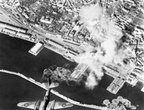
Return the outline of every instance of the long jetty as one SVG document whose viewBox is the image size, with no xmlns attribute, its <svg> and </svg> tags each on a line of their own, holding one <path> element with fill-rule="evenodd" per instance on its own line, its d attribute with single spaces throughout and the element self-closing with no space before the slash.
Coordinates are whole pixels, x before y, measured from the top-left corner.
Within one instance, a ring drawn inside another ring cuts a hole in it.
<svg viewBox="0 0 144 110">
<path fill-rule="evenodd" d="M 51 89 L 50 92 L 59 97 L 73 104 L 78 106 L 90 108 L 98 110 L 111 110 L 106 107 L 99 106 L 86 104 L 83 104 L 77 101 L 75 101 L 61 94 L 55 90 Z M 9 74 L 18 76 L 36 85 L 46 90 L 47 90 L 47 87 L 43 84 L 33 79 L 34 78 L 27 77 L 24 75 L 20 73 L 10 71 L 2 69 L 0 69 L 0 72 Z"/>
</svg>

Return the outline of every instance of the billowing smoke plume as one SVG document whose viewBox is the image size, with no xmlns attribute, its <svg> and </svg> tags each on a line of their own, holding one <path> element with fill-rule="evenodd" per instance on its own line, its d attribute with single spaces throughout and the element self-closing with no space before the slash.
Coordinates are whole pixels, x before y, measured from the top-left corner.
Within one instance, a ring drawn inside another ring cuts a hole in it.
<svg viewBox="0 0 144 110">
<path fill-rule="evenodd" d="M 97 77 L 97 80 L 101 80 L 101 78 L 103 75 L 103 73 L 101 69 L 102 68 L 102 64 L 97 57 L 98 57 L 98 54 L 92 53 L 87 52 L 87 53 L 82 54 L 76 57 L 75 60 L 76 61 L 79 63 L 88 65 L 89 69 L 93 71 L 91 72 L 94 72 Z M 90 72 L 89 76 L 91 74 Z"/>
<path fill-rule="evenodd" d="M 93 36 L 100 31 L 97 26 L 99 22 L 97 21 L 100 20 L 102 18 L 103 12 L 102 8 L 98 5 L 89 5 L 91 6 L 86 6 L 82 7 L 79 13 L 79 14 L 81 18 L 81 22 L 84 23 L 84 24 L 90 32 L 91 34 L 91 38 L 96 36 Z M 98 35 L 97 38 L 99 37 Z"/>
<path fill-rule="evenodd" d="M 91 34 L 89 39 L 93 40 L 94 42 L 98 44 L 97 47 L 94 48 L 94 51 L 88 51 L 82 54 L 75 58 L 75 61 L 78 63 L 82 63 L 88 65 L 92 72 L 90 72 L 86 82 L 85 84 L 88 88 L 93 89 L 97 84 L 98 86 L 98 81 L 102 79 L 103 73 L 102 69 L 104 65 L 111 64 L 109 63 L 121 64 L 121 66 L 124 66 L 122 62 L 124 58 L 129 56 L 129 55 L 133 54 L 129 48 L 126 48 L 118 49 L 118 44 L 120 44 L 120 38 L 121 38 L 123 34 L 122 33 L 121 28 L 115 25 L 114 21 L 112 21 L 110 17 L 106 14 L 104 9 L 98 4 L 94 4 L 96 5 L 91 5 L 82 7 L 79 13 L 80 18 L 80 22 L 84 24 Z"/>
<path fill-rule="evenodd" d="M 87 88 L 88 86 L 88 89 L 93 89 L 97 84 L 98 86 L 98 83 L 96 79 L 96 77 L 94 73 L 90 73 L 88 77 L 87 76 L 87 80 L 85 84 Z"/>
</svg>

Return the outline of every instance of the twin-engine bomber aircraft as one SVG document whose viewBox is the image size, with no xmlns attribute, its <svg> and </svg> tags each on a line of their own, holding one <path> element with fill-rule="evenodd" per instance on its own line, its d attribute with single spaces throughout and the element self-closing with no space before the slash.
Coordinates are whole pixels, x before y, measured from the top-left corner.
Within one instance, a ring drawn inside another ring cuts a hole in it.
<svg viewBox="0 0 144 110">
<path fill-rule="evenodd" d="M 50 89 L 52 88 L 54 88 L 60 85 L 57 83 L 52 82 L 49 86 L 49 81 L 48 83 L 44 83 L 46 84 L 48 88 L 47 87 L 47 91 L 44 97 L 43 101 L 39 101 L 29 102 L 21 102 L 17 104 L 18 107 L 29 108 L 27 109 L 42 110 L 54 110 L 59 109 L 72 107 L 74 105 L 68 102 L 59 102 L 54 100 L 50 101 Z"/>
<path fill-rule="evenodd" d="M 53 88 L 59 86 L 59 83 L 54 83 L 53 81 L 51 84 L 49 78 L 46 77 L 46 79 L 41 81 L 44 82 L 46 81 L 48 83 L 41 83 L 30 77 L 28 77 L 20 73 L 15 72 L 7 70 L 1 69 L 0 68 L 0 73 L 4 73 L 18 76 L 38 86 L 42 88 L 47 91 L 43 101 L 31 102 L 21 102 L 16 105 L 20 107 L 27 108 L 37 110 L 46 110 L 59 109 L 73 107 L 71 106 L 75 105 L 88 108 L 92 109 L 101 110 L 107 110 L 107 107 L 103 106 L 101 106 L 85 104 L 79 102 L 71 99 L 61 94 L 57 91 L 52 89 Z M 50 94 L 48 93 L 52 93 L 57 96 L 67 101 L 68 102 L 59 102 L 52 100 L 54 101 L 50 101 Z"/>
</svg>

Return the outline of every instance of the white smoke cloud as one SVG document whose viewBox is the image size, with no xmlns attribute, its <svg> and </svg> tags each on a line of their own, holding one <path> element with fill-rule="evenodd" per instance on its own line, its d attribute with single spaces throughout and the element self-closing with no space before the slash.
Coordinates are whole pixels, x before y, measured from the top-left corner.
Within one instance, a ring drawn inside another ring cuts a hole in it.
<svg viewBox="0 0 144 110">
<path fill-rule="evenodd" d="M 107 39 L 106 41 L 101 44 L 101 47 L 104 49 L 105 53 L 105 54 L 101 60 L 103 63 L 107 63 L 111 62 L 116 53 L 116 44 L 114 40 L 112 39 Z"/>
<path fill-rule="evenodd" d="M 88 76 L 85 84 L 86 88 L 93 89 L 97 84 L 98 86 L 98 81 L 101 80 L 102 76 L 104 75 L 102 71 L 102 63 L 98 61 L 100 60 L 95 58 L 97 58 L 95 54 L 96 53 L 90 53 L 89 52 L 81 54 L 75 58 L 75 62 L 76 61 L 79 63 L 83 64 L 88 65 L 88 66 L 90 70 L 90 72 Z"/>
<path fill-rule="evenodd" d="M 118 50 L 117 44 L 120 43 L 120 38 L 121 38 L 123 34 L 122 33 L 121 28 L 115 25 L 114 21 L 111 20 L 105 12 L 103 8 L 97 4 L 93 5 L 91 5 L 82 7 L 79 13 L 80 18 L 80 22 L 84 24 L 91 34 L 91 35 L 90 39 L 94 41 L 95 43 L 99 44 L 94 50 L 98 51 L 96 53 L 88 51 L 85 53 L 81 54 L 75 58 L 75 60 L 77 63 L 81 63 L 89 66 L 90 70 L 92 71 L 87 78 L 87 80 L 85 84 L 87 88 L 92 89 L 97 85 L 98 85 L 98 81 L 101 80 L 101 79 L 104 74 L 102 70 L 103 66 L 111 63 L 120 64 L 123 66 L 123 59 L 132 55 L 134 55 L 129 48 L 123 49 L 125 48 Z"/>
<path fill-rule="evenodd" d="M 75 58 L 75 61 L 82 64 L 88 65 L 89 69 L 93 72 L 94 72 L 98 80 L 100 80 L 103 75 L 103 73 L 101 69 L 102 65 L 102 64 L 97 57 L 98 56 L 94 53 L 90 53 L 89 52 L 81 54 Z"/>
<path fill-rule="evenodd" d="M 89 30 L 91 34 L 91 38 L 93 38 L 96 33 L 99 33 L 100 30 L 98 29 L 97 25 L 100 25 L 98 23 L 100 22 L 97 22 L 101 19 L 103 14 L 101 13 L 103 13 L 103 9 L 97 4 L 96 5 L 84 6 L 81 8 L 79 14 L 80 18 L 80 22 L 84 23 L 84 24 L 88 30 Z"/>
<path fill-rule="evenodd" d="M 93 89 L 97 84 L 98 86 L 98 82 L 97 82 L 95 74 L 92 72 L 90 72 L 88 78 L 87 76 L 87 80 L 85 84 L 85 86 L 89 89 Z"/>
</svg>

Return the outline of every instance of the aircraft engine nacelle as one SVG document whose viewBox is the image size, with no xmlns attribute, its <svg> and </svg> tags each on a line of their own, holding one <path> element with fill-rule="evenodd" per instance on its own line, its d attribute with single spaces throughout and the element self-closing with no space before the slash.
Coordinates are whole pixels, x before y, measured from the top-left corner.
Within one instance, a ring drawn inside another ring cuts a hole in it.
<svg viewBox="0 0 144 110">
<path fill-rule="evenodd" d="M 34 108 L 34 110 L 40 110 L 40 106 L 42 101 L 41 102 L 40 100 L 36 102 Z"/>
<path fill-rule="evenodd" d="M 36 102 L 34 108 L 34 110 L 47 110 L 48 107 L 48 110 L 50 110 L 49 107 L 49 105 L 47 101 L 40 101 L 40 100 Z"/>
<path fill-rule="evenodd" d="M 42 101 L 38 100 L 40 101 L 27 102 L 21 102 L 16 105 L 19 107 L 26 108 L 34 110 L 40 110 L 40 109 L 42 105 Z"/>
</svg>

